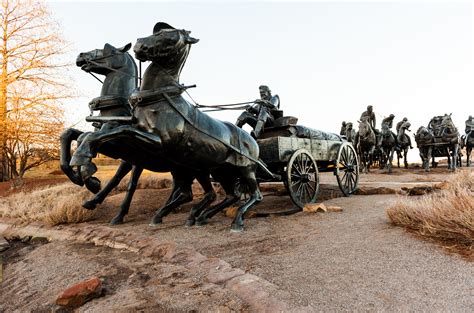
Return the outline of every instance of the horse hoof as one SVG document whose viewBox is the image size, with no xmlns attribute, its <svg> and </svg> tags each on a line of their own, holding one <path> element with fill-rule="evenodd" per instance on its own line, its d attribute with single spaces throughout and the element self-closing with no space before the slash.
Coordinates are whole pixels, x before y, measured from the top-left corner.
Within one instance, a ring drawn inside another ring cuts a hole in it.
<svg viewBox="0 0 474 313">
<path fill-rule="evenodd" d="M 84 203 L 83 201 L 82 207 L 88 210 L 94 210 L 96 207 L 96 203 L 93 201 L 85 201 Z"/>
<path fill-rule="evenodd" d="M 101 190 L 101 182 L 98 178 L 94 177 L 90 177 L 84 182 L 88 190 L 93 193 L 96 194 Z"/>
<path fill-rule="evenodd" d="M 233 233 L 239 232 L 243 232 L 244 228 L 243 225 L 232 224 L 231 228 L 231 232 L 235 232 Z"/>
<path fill-rule="evenodd" d="M 185 227 L 191 227 L 195 224 L 195 220 L 186 220 L 185 225 Z"/>
<path fill-rule="evenodd" d="M 110 223 L 112 225 L 119 225 L 124 223 L 123 221 L 123 217 L 119 216 L 117 216 L 113 218 Z"/>
<path fill-rule="evenodd" d="M 154 217 L 150 223 L 149 225 L 152 226 L 157 226 L 163 222 L 161 217 Z"/>
<path fill-rule="evenodd" d="M 207 219 L 200 219 L 196 220 L 196 221 L 195 225 L 200 227 L 205 225 L 209 223 L 208 222 Z"/>
</svg>

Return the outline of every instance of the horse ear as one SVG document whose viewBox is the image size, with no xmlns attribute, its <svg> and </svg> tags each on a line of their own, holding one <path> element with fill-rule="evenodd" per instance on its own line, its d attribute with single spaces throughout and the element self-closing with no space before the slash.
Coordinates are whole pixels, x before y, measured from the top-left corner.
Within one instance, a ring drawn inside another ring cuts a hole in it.
<svg viewBox="0 0 474 313">
<path fill-rule="evenodd" d="M 187 37 L 186 35 L 185 42 L 188 44 L 194 44 L 200 41 L 199 40 L 199 39 L 194 38 L 188 35 Z"/>
<path fill-rule="evenodd" d="M 107 43 L 104 45 L 103 52 L 104 50 L 104 55 L 107 55 L 111 53 L 115 48 L 111 45 Z"/>
<path fill-rule="evenodd" d="M 118 50 L 122 52 L 126 52 L 127 51 L 131 48 L 132 44 L 130 43 L 126 44 L 126 45 L 122 47 L 117 49 Z"/>
<path fill-rule="evenodd" d="M 187 31 L 183 29 L 182 31 L 184 32 L 185 36 L 184 35 L 185 43 L 188 44 L 194 44 L 200 41 L 199 40 L 199 39 L 194 38 L 190 36 L 191 31 Z"/>
</svg>

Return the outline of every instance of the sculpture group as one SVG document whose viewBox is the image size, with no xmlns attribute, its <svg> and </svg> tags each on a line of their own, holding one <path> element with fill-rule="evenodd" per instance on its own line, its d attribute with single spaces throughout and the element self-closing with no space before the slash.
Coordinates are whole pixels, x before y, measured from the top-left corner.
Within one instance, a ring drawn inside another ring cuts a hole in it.
<svg viewBox="0 0 474 313">
<path fill-rule="evenodd" d="M 356 190 L 358 179 L 358 165 L 355 151 L 350 144 L 337 135 L 314 130 L 296 124 L 297 118 L 284 116 L 280 108 L 278 96 L 272 96 L 268 86 L 260 86 L 261 99 L 254 101 L 239 118 L 236 125 L 212 118 L 184 99 L 182 94 L 188 87 L 180 84 L 179 77 L 192 45 L 198 42 L 188 31 L 176 29 L 168 24 L 160 22 L 155 25 L 152 35 L 138 39 L 133 48 L 136 58 L 142 62 L 150 62 L 138 87 L 139 74 L 136 65 L 129 52 L 131 43 L 119 49 L 107 44 L 102 48 L 79 54 L 76 63 L 84 71 L 105 76 L 100 96 L 90 102 L 91 115 L 85 119 L 93 123 L 96 131 L 84 133 L 75 129 L 67 129 L 61 137 L 61 168 L 71 181 L 87 188 L 96 195 L 82 205 L 89 210 L 100 204 L 125 175 L 132 171 L 126 195 L 119 212 L 112 220 L 112 224 L 123 223 L 143 169 L 159 172 L 170 172 L 173 178 L 173 190 L 165 205 L 157 210 L 151 221 L 152 226 L 158 224 L 175 208 L 193 199 L 191 184 L 196 179 L 204 189 L 204 196 L 192 209 L 186 221 L 187 226 L 207 224 L 207 220 L 225 208 L 241 200 L 242 189 L 249 195 L 240 205 L 230 228 L 234 231 L 242 231 L 244 214 L 262 199 L 257 179 L 257 168 L 260 172 L 258 179 L 283 181 L 289 190 L 291 198 L 300 209 L 306 203 L 315 201 L 319 188 L 318 168 L 329 168 L 336 173 L 342 191 L 348 196 Z M 98 152 L 121 161 L 116 173 L 103 189 L 94 174 L 98 170 L 93 162 Z M 296 146 L 291 149 L 281 149 L 268 140 L 270 135 L 295 142 Z M 225 200 L 211 206 L 216 197 L 211 183 L 211 179 L 220 183 L 226 194 Z M 254 128 L 250 134 L 241 128 L 246 123 Z M 71 156 L 71 143 L 77 141 L 77 150 Z M 315 149 L 324 143 L 325 149 Z"/>
<path fill-rule="evenodd" d="M 381 168 L 386 168 L 390 174 L 392 170 L 392 162 L 395 151 L 397 153 L 398 167 L 400 167 L 400 159 L 404 158 L 404 167 L 408 168 L 407 157 L 408 150 L 412 148 L 411 140 L 407 133 L 411 125 L 405 116 L 396 126 L 396 134 L 391 131 L 395 115 L 391 114 L 382 121 L 380 130 L 376 129 L 375 115 L 372 106 L 368 106 L 361 116 L 359 121 L 359 128 L 357 132 L 353 129 L 352 123 L 343 121 L 340 134 L 356 146 L 364 171 L 368 172 L 372 164 L 378 163 Z M 448 169 L 453 170 L 461 166 L 461 148 L 466 147 L 466 165 L 471 166 L 471 154 L 474 143 L 474 135 L 472 131 L 474 122 L 471 115 L 466 122 L 465 134 L 461 136 L 451 119 L 451 115 L 446 114 L 442 116 L 436 116 L 431 119 L 427 127 L 421 126 L 414 135 L 425 172 L 430 170 L 430 160 L 432 160 L 432 165 L 436 167 L 435 157 L 448 157 Z"/>
<path fill-rule="evenodd" d="M 112 220 L 112 224 L 122 224 L 128 212 L 141 173 L 145 169 L 156 172 L 170 172 L 173 179 L 173 189 L 166 203 L 155 212 L 150 224 L 157 225 L 174 209 L 193 200 L 192 184 L 196 179 L 204 191 L 204 195 L 192 208 L 186 221 L 186 226 L 203 225 L 212 217 L 230 205 L 239 205 L 230 230 L 243 231 L 245 213 L 263 199 L 259 186 L 259 181 L 276 181 L 284 183 L 296 208 L 282 214 L 302 210 L 305 204 L 315 202 L 319 191 L 319 171 L 330 171 L 334 173 L 342 193 L 347 197 L 357 190 L 359 177 L 359 157 L 367 171 L 379 152 L 379 162 L 390 170 L 394 152 L 403 153 L 407 167 L 406 154 L 411 142 L 406 133 L 411 124 L 405 119 L 397 125 L 397 134 L 392 134 L 393 115 L 383 121 L 381 131 L 375 130 L 375 116 L 371 106 L 360 118 L 358 132 L 354 130 L 350 122 L 341 131 L 342 136 L 313 129 L 297 124 L 297 118 L 283 115 L 278 95 L 272 95 L 269 86 L 260 85 L 260 99 L 246 103 L 215 106 L 214 109 L 245 108 L 235 124 L 214 119 L 199 109 L 208 107 L 190 104 L 182 95 L 190 86 L 180 84 L 179 78 L 192 45 L 198 42 L 188 31 L 176 29 L 168 24 L 160 22 L 155 25 L 152 35 L 138 39 L 133 48 L 135 58 L 142 62 L 150 62 L 141 79 L 134 59 L 129 53 L 131 43 L 119 48 L 106 43 L 103 48 L 80 53 L 76 61 L 78 67 L 97 78 L 95 74 L 105 76 L 100 95 L 88 103 L 92 114 L 86 118 L 96 129 L 92 132 L 83 132 L 70 128 L 61 135 L 61 168 L 73 183 L 86 187 L 96 195 L 82 205 L 88 209 L 95 209 L 128 173 L 132 172 L 125 197 L 118 213 Z M 100 180 L 93 176 L 98 169 L 92 161 L 99 153 L 122 161 L 112 179 L 102 189 Z M 457 131 L 447 116 L 441 122 L 442 131 L 436 134 L 455 144 Z M 419 146 L 430 145 L 437 140 L 431 134 L 435 129 L 419 129 L 416 139 Z M 211 181 L 218 181 L 227 195 L 215 205 L 216 196 Z M 250 134 L 241 128 L 247 123 L 254 129 Z M 472 136 L 470 130 L 465 142 L 472 146 Z M 72 141 L 77 141 L 77 150 L 71 155 Z M 430 148 L 425 155 L 429 159 L 434 150 Z M 247 193 L 245 199 L 241 200 L 242 193 Z"/>
</svg>

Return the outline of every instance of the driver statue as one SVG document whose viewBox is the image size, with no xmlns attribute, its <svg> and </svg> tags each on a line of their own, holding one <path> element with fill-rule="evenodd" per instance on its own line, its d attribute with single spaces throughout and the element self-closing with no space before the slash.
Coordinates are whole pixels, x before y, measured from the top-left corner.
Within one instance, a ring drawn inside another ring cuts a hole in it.
<svg viewBox="0 0 474 313">
<path fill-rule="evenodd" d="M 341 126 L 340 133 L 341 136 L 345 136 L 346 134 L 347 123 L 344 121 L 343 121 Z"/>
<path fill-rule="evenodd" d="M 280 103 L 279 96 L 277 95 L 272 96 L 271 92 L 268 86 L 262 85 L 259 88 L 261 98 L 255 101 L 255 105 L 251 106 L 239 116 L 236 122 L 236 126 L 241 127 L 246 124 L 249 124 L 254 129 L 251 133 L 252 137 L 256 139 L 260 136 L 265 127 L 271 127 L 275 119 L 275 116 L 280 107 Z"/>
<path fill-rule="evenodd" d="M 467 145 L 467 141 L 474 128 L 474 120 L 472 115 L 471 114 L 465 122 L 465 134 L 462 139 L 463 139 L 465 145 Z"/>
</svg>

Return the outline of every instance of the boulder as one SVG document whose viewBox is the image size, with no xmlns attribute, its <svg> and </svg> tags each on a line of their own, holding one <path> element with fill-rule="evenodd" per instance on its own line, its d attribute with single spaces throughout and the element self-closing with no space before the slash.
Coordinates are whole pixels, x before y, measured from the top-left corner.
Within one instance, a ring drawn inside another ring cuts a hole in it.
<svg viewBox="0 0 474 313">
<path fill-rule="evenodd" d="M 94 298 L 100 297 L 102 294 L 102 282 L 98 277 L 93 277 L 93 278 L 83 281 L 72 286 L 65 290 L 56 300 L 56 304 L 67 307 L 73 308 L 78 307 L 89 301 Z"/>
</svg>

